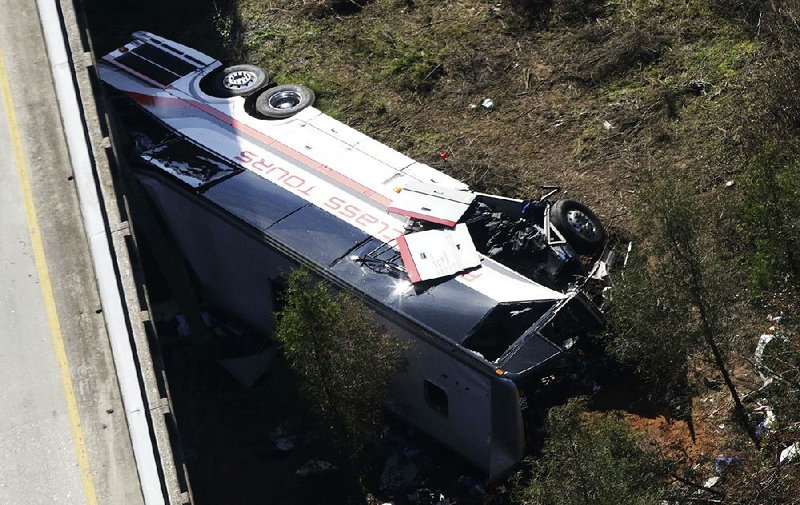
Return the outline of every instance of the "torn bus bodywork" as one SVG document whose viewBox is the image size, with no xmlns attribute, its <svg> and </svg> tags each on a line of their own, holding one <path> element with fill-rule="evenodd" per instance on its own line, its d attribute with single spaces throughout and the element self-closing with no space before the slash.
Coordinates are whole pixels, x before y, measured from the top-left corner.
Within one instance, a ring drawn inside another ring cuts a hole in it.
<svg viewBox="0 0 800 505">
<path fill-rule="evenodd" d="M 319 277 L 363 300 L 373 310 L 378 323 L 409 344 L 409 363 L 393 382 L 390 408 L 401 417 L 459 453 L 494 478 L 507 472 L 522 458 L 549 396 L 556 395 L 552 378 L 572 369 L 583 336 L 601 329 L 603 318 L 585 288 L 591 263 L 586 257 L 598 258 L 605 237 L 599 222 L 589 210 L 574 201 L 551 202 L 552 192 L 537 200 L 525 201 L 469 192 L 467 185 L 395 151 L 337 121 L 309 105 L 307 89 L 289 86 L 270 87 L 251 66 L 223 69 L 221 63 L 186 46 L 139 31 L 129 44 L 105 56 L 98 69 L 102 80 L 136 105 L 128 116 L 140 163 L 135 175 L 160 214 L 209 302 L 260 331 L 271 332 L 275 292 L 290 269 L 303 265 Z M 414 261 L 428 261 L 429 236 L 446 249 L 426 271 L 409 272 Z"/>
</svg>

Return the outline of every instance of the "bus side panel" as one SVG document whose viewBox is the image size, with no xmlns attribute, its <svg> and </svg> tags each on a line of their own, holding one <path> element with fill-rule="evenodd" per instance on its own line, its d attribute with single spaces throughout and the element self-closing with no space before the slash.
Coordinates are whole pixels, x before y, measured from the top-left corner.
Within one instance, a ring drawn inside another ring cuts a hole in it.
<svg viewBox="0 0 800 505">
<path fill-rule="evenodd" d="M 483 470 L 489 472 L 490 468 L 491 412 L 491 378 L 488 374 L 489 370 L 483 373 L 461 362 L 449 352 L 436 347 L 409 332 L 384 321 L 380 321 L 389 331 L 408 345 L 405 355 L 407 364 L 392 383 L 389 402 L 389 408 L 398 415 L 461 455 Z"/>
<path fill-rule="evenodd" d="M 461 455 L 491 476 L 503 472 L 522 457 L 516 444 L 518 430 L 515 422 L 519 415 L 519 401 L 515 386 L 492 375 L 489 367 L 480 371 L 460 361 L 453 353 L 458 351 L 441 349 L 376 314 L 377 322 L 407 344 L 406 365 L 393 382 L 387 401 L 389 408 L 404 419 Z M 285 276 L 296 264 L 247 232 L 194 201 L 192 196 L 158 178 L 138 173 L 137 176 L 154 202 L 181 252 L 190 264 L 205 295 L 210 302 L 260 331 L 271 332 L 274 295 L 270 280 Z"/>
<path fill-rule="evenodd" d="M 274 305 L 272 280 L 285 275 L 295 264 L 235 226 L 194 202 L 181 191 L 173 188 L 153 177 L 137 174 L 137 176 L 156 205 L 182 255 L 187 259 L 206 298 L 216 306 L 261 331 L 270 332 L 273 326 L 272 315 Z"/>
<path fill-rule="evenodd" d="M 524 456 L 526 445 L 525 430 L 520 403 L 520 396 L 517 386 L 512 381 L 496 376 L 492 382 L 492 391 L 491 414 L 492 418 L 491 439 L 491 460 L 489 476 L 492 480 L 504 475 L 516 465 Z"/>
</svg>

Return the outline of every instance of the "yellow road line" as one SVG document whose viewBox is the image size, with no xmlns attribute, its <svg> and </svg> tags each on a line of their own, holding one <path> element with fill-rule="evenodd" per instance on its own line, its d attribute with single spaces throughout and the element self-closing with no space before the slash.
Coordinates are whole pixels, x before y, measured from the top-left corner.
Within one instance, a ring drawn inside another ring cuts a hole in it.
<svg viewBox="0 0 800 505">
<path fill-rule="evenodd" d="M 12 100 L 8 76 L 4 61 L 2 49 L 0 49 L 0 93 L 2 94 L 15 163 L 18 174 L 31 245 L 37 270 L 47 318 L 53 342 L 56 359 L 58 363 L 61 383 L 64 392 L 71 429 L 81 475 L 81 479 L 87 505 L 98 505 L 91 473 L 88 455 L 83 436 L 77 403 L 58 316 L 39 226 L 35 209 L 20 132 Z"/>
</svg>

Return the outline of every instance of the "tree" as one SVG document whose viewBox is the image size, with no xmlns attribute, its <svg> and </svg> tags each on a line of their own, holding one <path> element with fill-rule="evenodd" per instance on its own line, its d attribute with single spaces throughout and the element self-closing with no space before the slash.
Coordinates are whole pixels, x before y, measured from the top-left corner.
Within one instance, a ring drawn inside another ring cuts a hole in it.
<svg viewBox="0 0 800 505">
<path fill-rule="evenodd" d="M 655 505 L 665 498 L 669 466 L 643 438 L 637 435 L 625 421 L 616 414 L 585 414 L 586 399 L 578 398 L 569 401 L 565 406 L 552 408 L 548 415 L 548 435 L 540 458 L 528 461 L 533 475 L 526 484 L 517 486 L 513 494 L 515 501 L 527 505 L 577 505 L 602 504 Z"/>
<path fill-rule="evenodd" d="M 644 257 L 640 272 L 632 274 L 622 284 L 633 283 L 633 287 L 622 287 L 622 295 L 613 305 L 615 326 L 619 331 L 619 341 L 614 346 L 635 350 L 628 357 L 646 362 L 650 358 L 641 352 L 656 349 L 659 355 L 670 355 L 676 343 L 685 343 L 687 352 L 694 348 L 703 348 L 709 353 L 733 400 L 735 417 L 757 447 L 759 442 L 730 374 L 721 343 L 729 333 L 728 329 L 737 293 L 737 279 L 731 266 L 734 259 L 716 243 L 717 228 L 715 208 L 704 195 L 695 196 L 687 184 L 674 178 L 658 178 L 639 202 L 637 217 L 643 244 Z M 642 299 L 625 295 L 627 290 L 646 294 Z M 653 316 L 647 320 L 642 315 Z"/>
<path fill-rule="evenodd" d="M 301 393 L 338 443 L 348 450 L 351 462 L 358 461 L 365 444 L 382 426 L 382 409 L 388 385 L 401 363 L 402 345 L 393 337 L 378 329 L 372 313 L 366 305 L 344 292 L 332 295 L 329 286 L 322 282 L 312 282 L 307 270 L 297 269 L 290 274 L 283 298 L 284 307 L 277 315 L 275 338 L 280 344 L 291 368 L 298 375 Z"/>
</svg>

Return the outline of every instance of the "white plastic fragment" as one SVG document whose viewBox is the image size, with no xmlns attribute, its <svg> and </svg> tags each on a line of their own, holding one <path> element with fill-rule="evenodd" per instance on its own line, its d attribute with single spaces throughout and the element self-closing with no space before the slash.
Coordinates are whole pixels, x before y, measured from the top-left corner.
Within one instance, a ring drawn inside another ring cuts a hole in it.
<svg viewBox="0 0 800 505">
<path fill-rule="evenodd" d="M 609 272 L 608 266 L 606 262 L 601 260 L 597 263 L 595 268 L 591 271 L 590 278 L 598 280 L 601 280 L 608 276 Z"/>
<path fill-rule="evenodd" d="M 759 405 L 755 410 L 756 412 L 760 412 L 764 413 L 764 420 L 758 425 L 765 430 L 771 428 L 775 420 L 775 416 L 772 407 L 765 405 Z"/>
<path fill-rule="evenodd" d="M 788 463 L 800 456 L 800 442 L 795 442 L 795 443 L 787 447 L 780 453 L 779 460 L 780 463 Z"/>
<path fill-rule="evenodd" d="M 410 281 L 414 283 L 449 276 L 480 265 L 480 257 L 473 243 L 466 224 L 460 223 L 453 229 L 430 230 L 398 236 L 397 243 L 405 267 L 408 273 Z"/>
<path fill-rule="evenodd" d="M 485 108 L 486 109 L 490 109 L 494 108 L 495 104 L 495 102 L 490 98 L 486 98 L 481 102 L 481 106 Z"/>
<path fill-rule="evenodd" d="M 632 241 L 628 244 L 627 248 L 625 258 L 623 262 L 623 268 L 627 266 L 631 251 L 632 251 Z"/>
<path fill-rule="evenodd" d="M 764 351 L 768 343 L 774 339 L 774 334 L 764 334 L 760 336 L 755 353 L 755 362 L 756 368 L 765 386 L 769 385 L 773 381 L 772 377 L 765 374 L 763 370 L 762 361 Z"/>
</svg>

